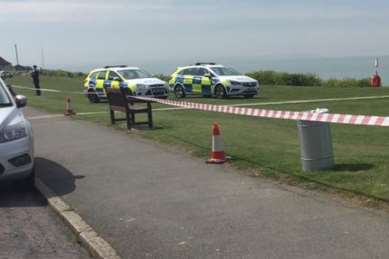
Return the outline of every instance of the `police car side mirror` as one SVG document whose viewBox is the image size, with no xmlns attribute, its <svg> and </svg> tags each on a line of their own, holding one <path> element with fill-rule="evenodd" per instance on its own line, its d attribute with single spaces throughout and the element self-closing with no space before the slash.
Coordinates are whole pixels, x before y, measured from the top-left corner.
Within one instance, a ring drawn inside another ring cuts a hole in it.
<svg viewBox="0 0 389 259">
<path fill-rule="evenodd" d="M 27 104 L 27 98 L 25 96 L 21 95 L 16 95 L 15 100 L 17 107 L 20 108 L 25 107 Z"/>
<path fill-rule="evenodd" d="M 115 81 L 119 81 L 120 83 L 121 79 L 118 77 L 113 77 L 112 80 Z"/>
<path fill-rule="evenodd" d="M 210 73 L 206 73 L 205 75 L 204 73 L 204 77 L 211 78 L 212 78 L 212 75 Z"/>
</svg>

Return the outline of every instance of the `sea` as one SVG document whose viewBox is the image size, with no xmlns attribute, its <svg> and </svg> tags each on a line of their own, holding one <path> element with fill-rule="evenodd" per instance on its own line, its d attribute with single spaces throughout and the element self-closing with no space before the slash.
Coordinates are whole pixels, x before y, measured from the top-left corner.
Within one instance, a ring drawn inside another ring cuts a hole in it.
<svg viewBox="0 0 389 259">
<path fill-rule="evenodd" d="M 207 59 L 192 58 L 182 59 L 174 58 L 167 60 L 142 60 L 132 61 L 124 59 L 117 62 L 111 62 L 109 65 L 125 64 L 131 66 L 136 66 L 144 68 L 154 74 L 164 74 L 168 75 L 175 71 L 177 67 L 196 63 L 197 62 L 213 62 L 231 66 L 235 68 L 243 73 L 260 70 L 271 70 L 294 73 L 308 73 L 315 74 L 324 79 L 337 78 L 337 79 L 348 78 L 362 79 L 371 77 L 377 71 L 381 75 L 384 84 L 389 85 L 389 56 L 382 56 L 351 57 L 323 58 L 287 58 L 257 57 L 222 57 Z M 72 71 L 77 71 L 86 72 L 96 67 L 100 67 L 107 64 L 99 63 L 101 64 L 59 65 L 54 67 Z M 375 59 L 378 58 L 379 67 L 375 68 Z"/>
</svg>

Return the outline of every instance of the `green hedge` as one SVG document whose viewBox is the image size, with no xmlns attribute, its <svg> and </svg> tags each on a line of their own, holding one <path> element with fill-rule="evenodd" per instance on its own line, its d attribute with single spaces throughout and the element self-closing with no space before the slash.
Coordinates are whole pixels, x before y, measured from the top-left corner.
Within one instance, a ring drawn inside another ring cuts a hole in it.
<svg viewBox="0 0 389 259">
<path fill-rule="evenodd" d="M 346 78 L 341 80 L 337 79 L 330 79 L 324 82 L 323 86 L 328 87 L 344 87 L 342 88 L 349 87 L 370 87 L 370 80 L 366 78 L 367 79 L 356 79 Z"/>
<path fill-rule="evenodd" d="M 280 72 L 272 71 L 257 71 L 253 72 L 247 73 L 247 75 L 259 81 L 263 85 L 278 85 L 301 86 L 312 86 L 335 87 L 370 87 L 370 81 L 368 78 L 362 79 L 353 79 L 349 78 L 341 79 L 334 79 L 324 80 L 317 76 L 313 74 L 293 73 Z"/>
<path fill-rule="evenodd" d="M 254 72 L 247 73 L 247 75 L 257 80 L 264 85 L 281 85 L 302 86 L 321 86 L 323 82 L 319 77 L 313 74 L 291 73 L 271 71 L 256 71 Z"/>
<path fill-rule="evenodd" d="M 41 71 L 41 75 L 48 76 L 55 76 L 64 77 L 75 78 L 79 78 L 86 77 L 86 74 L 81 72 L 71 72 L 63 70 L 52 70 L 42 69 Z"/>
<path fill-rule="evenodd" d="M 166 82 L 170 82 L 169 81 L 171 77 L 167 75 L 161 74 L 157 74 L 153 75 L 153 76 L 162 80 Z"/>
</svg>

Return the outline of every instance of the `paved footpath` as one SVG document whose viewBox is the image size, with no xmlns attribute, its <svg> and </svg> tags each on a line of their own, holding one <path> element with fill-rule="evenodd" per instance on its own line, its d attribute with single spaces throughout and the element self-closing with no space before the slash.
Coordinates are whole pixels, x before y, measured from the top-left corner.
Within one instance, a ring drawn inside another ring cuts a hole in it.
<svg viewBox="0 0 389 259">
<path fill-rule="evenodd" d="M 44 199 L 34 190 L 21 189 L 18 184 L 0 183 L 0 259 L 83 259 L 90 258 L 87 252 L 78 245 L 70 231 L 51 209 L 49 209 Z"/>
<path fill-rule="evenodd" d="M 333 198 L 329 195 L 316 193 L 278 184 L 268 180 L 248 177 L 222 166 L 207 165 L 201 160 L 167 146 L 161 146 L 127 133 L 85 122 L 63 118 L 33 120 L 36 142 L 38 176 L 59 194 L 125 258 L 295 258 L 299 259 L 326 258 L 389 258 L 389 217 L 381 212 L 352 206 Z M 29 109 L 26 113 L 34 117 L 43 114 Z"/>
</svg>

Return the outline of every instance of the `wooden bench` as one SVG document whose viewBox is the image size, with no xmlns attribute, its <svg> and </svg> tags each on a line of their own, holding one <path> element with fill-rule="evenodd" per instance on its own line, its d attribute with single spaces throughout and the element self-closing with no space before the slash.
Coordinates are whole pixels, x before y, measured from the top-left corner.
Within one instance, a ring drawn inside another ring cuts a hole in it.
<svg viewBox="0 0 389 259">
<path fill-rule="evenodd" d="M 106 86 L 105 91 L 106 89 L 107 99 L 109 104 L 111 124 L 114 124 L 118 121 L 127 121 L 127 128 L 130 130 L 133 126 L 147 124 L 149 128 L 153 128 L 152 107 L 151 105 L 152 101 L 142 100 L 138 99 L 133 96 L 129 94 L 128 88 L 114 89 Z M 147 121 L 139 122 L 135 122 L 136 114 L 140 114 L 145 112 L 147 115 Z M 115 112 L 121 112 L 125 114 L 125 118 L 115 118 Z M 146 107 L 140 107 L 138 106 L 146 103 Z"/>
</svg>

